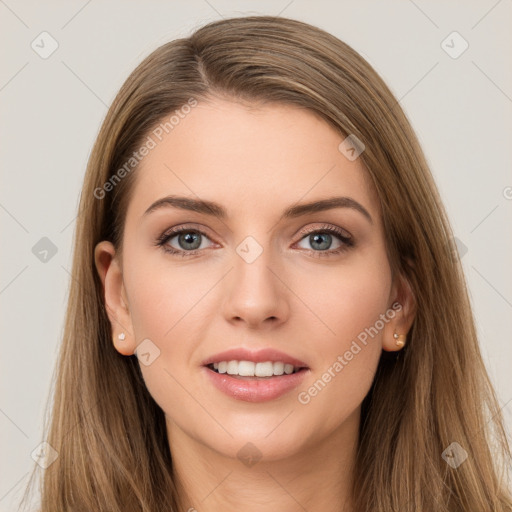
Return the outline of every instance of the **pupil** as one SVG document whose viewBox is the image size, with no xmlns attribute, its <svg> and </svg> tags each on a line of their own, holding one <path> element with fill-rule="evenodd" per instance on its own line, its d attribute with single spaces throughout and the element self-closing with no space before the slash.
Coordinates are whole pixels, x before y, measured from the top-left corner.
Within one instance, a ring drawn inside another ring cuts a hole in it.
<svg viewBox="0 0 512 512">
<path fill-rule="evenodd" d="M 200 234 L 194 233 L 189 233 L 191 232 L 180 235 L 180 244 L 183 240 L 186 244 L 192 244 L 196 242 L 195 246 L 191 247 L 185 247 L 191 249 L 189 248 L 195 249 L 199 247 L 200 246 L 199 235 Z"/>
<path fill-rule="evenodd" d="M 310 236 L 312 246 L 315 246 L 312 244 L 319 242 L 321 246 L 322 247 L 316 247 L 323 250 L 328 249 L 330 246 L 330 241 L 331 235 L 330 235 L 326 233 L 324 234 L 315 234 Z M 322 243 L 322 237 L 327 237 L 327 242 Z"/>
</svg>

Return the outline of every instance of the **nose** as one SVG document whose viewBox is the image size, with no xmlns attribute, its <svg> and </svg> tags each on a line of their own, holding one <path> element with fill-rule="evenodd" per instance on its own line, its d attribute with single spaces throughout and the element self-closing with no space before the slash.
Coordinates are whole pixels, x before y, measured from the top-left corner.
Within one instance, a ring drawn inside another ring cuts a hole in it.
<svg viewBox="0 0 512 512">
<path fill-rule="evenodd" d="M 245 323 L 249 329 L 274 328 L 286 321 L 289 313 L 289 304 L 288 299 L 289 291 L 284 283 L 285 279 L 280 274 L 279 265 L 272 265 L 269 256 L 267 249 L 254 261 L 249 263 L 234 253 L 234 269 L 229 273 L 227 285 L 226 299 L 223 305 L 223 313 L 227 321 L 234 324 Z"/>
</svg>

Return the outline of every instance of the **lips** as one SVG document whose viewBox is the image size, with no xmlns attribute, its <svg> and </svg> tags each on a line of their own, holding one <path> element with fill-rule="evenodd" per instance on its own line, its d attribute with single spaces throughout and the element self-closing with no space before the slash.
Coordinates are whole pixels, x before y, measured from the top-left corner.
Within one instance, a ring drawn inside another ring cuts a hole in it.
<svg viewBox="0 0 512 512">
<path fill-rule="evenodd" d="M 208 381 L 224 394 L 233 399 L 248 402 L 264 402 L 276 399 L 287 394 L 300 385 L 311 371 L 305 362 L 280 351 L 268 348 L 255 351 L 243 348 L 235 348 L 214 355 L 203 361 L 202 373 Z M 239 374 L 252 375 L 252 367 L 259 375 L 263 374 L 266 376 L 244 376 Z M 236 374 L 229 374 L 234 370 Z M 273 371 L 269 372 L 272 365 Z"/>
<path fill-rule="evenodd" d="M 272 362 L 280 362 L 294 366 L 296 368 L 309 368 L 306 363 L 283 352 L 269 348 L 253 351 L 243 348 L 235 348 L 213 355 L 202 362 L 202 366 L 206 366 L 225 361 L 251 361 L 255 363 Z"/>
<path fill-rule="evenodd" d="M 211 370 L 209 367 L 202 367 L 201 373 L 206 381 L 211 384 L 226 396 L 234 400 L 257 403 L 267 402 L 288 395 L 290 400 L 294 397 L 289 393 L 302 384 L 310 373 L 310 370 L 304 368 L 297 372 L 292 374 L 261 378 L 257 377 L 245 377 L 226 374 L 221 374 Z"/>
</svg>

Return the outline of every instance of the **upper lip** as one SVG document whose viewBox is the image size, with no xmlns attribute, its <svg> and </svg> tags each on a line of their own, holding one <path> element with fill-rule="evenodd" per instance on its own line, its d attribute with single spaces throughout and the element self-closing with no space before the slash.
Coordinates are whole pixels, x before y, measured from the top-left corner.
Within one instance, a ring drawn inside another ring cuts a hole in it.
<svg viewBox="0 0 512 512">
<path fill-rule="evenodd" d="M 270 348 L 254 351 L 241 347 L 239 348 L 235 348 L 216 354 L 203 361 L 202 365 L 206 366 L 213 363 L 217 363 L 223 361 L 229 361 L 233 360 L 240 361 L 265 362 L 269 361 L 274 362 L 282 362 L 286 364 L 290 364 L 298 368 L 308 368 L 308 365 L 302 361 L 288 355 L 280 351 Z"/>
</svg>

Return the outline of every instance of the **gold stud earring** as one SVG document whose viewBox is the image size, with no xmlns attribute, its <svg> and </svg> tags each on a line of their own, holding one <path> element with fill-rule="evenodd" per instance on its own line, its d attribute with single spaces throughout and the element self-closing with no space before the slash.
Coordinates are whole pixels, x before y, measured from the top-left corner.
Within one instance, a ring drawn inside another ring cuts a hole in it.
<svg viewBox="0 0 512 512">
<path fill-rule="evenodd" d="M 396 343 L 395 341 L 396 346 L 402 347 L 405 345 L 406 335 L 394 333 L 394 337 L 396 341 Z"/>
<path fill-rule="evenodd" d="M 118 339 L 121 341 L 124 341 L 126 337 L 125 334 L 126 333 L 121 333 L 118 335 Z"/>
</svg>

